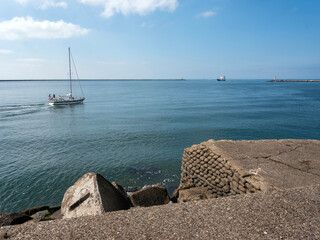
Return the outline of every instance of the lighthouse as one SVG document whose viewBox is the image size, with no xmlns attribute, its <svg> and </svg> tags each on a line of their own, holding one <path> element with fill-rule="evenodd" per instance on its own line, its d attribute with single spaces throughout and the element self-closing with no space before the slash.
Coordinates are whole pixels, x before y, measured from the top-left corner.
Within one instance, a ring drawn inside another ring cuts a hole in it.
<svg viewBox="0 0 320 240">
<path fill-rule="evenodd" d="M 274 81 L 276 81 L 276 74 L 274 77 Z"/>
</svg>

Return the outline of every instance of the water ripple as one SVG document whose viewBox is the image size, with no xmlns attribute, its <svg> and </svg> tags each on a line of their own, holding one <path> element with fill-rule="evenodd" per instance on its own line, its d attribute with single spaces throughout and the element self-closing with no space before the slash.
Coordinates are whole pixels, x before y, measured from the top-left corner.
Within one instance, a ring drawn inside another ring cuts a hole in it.
<svg viewBox="0 0 320 240">
<path fill-rule="evenodd" d="M 46 104 L 27 104 L 23 105 L 12 105 L 0 106 L 0 119 L 3 118 L 15 117 L 18 116 L 30 114 L 38 112 L 44 109 L 50 107 Z"/>
</svg>

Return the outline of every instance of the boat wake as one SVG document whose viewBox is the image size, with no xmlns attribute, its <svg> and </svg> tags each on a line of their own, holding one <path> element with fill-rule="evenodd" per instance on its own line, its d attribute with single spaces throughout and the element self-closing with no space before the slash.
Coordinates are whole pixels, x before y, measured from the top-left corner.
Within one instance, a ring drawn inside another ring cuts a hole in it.
<svg viewBox="0 0 320 240">
<path fill-rule="evenodd" d="M 43 104 L 32 104 L 18 105 L 20 104 L 14 105 L 10 105 L 0 106 L 0 119 L 5 118 L 14 117 L 23 115 L 32 114 L 40 111 L 46 108 L 48 108 L 48 106 L 49 105 L 41 103 Z"/>
</svg>

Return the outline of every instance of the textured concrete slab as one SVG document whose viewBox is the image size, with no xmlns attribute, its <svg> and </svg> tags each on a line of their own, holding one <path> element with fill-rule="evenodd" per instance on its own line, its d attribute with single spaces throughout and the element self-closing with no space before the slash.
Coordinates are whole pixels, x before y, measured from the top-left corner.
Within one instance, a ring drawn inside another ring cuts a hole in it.
<svg viewBox="0 0 320 240">
<path fill-rule="evenodd" d="M 320 182 L 320 141 L 314 140 L 303 140 L 290 139 L 286 140 L 262 140 L 240 141 L 231 141 L 225 140 L 217 141 L 209 140 L 206 144 L 229 160 L 234 162 L 241 168 L 249 172 L 254 172 L 263 177 L 268 184 L 280 189 L 282 189 L 319 184 Z"/>
<path fill-rule="evenodd" d="M 241 194 L 245 194 L 278 189 L 284 189 L 296 187 L 313 185 L 320 183 L 320 141 L 314 140 L 261 140 L 241 141 L 221 140 L 219 141 L 211 140 L 185 148 L 182 158 L 180 184 L 175 197 L 179 198 L 179 191 L 192 186 L 205 188 L 212 197 L 223 197 Z"/>
<path fill-rule="evenodd" d="M 164 205 L 147 208 L 137 208 L 126 211 L 109 212 L 99 216 L 59 220 L 27 225 L 0 227 L 0 238 L 5 236 L 9 239 L 320 239 L 320 185 L 279 191 L 272 191 L 226 197 L 186 203 Z"/>
</svg>

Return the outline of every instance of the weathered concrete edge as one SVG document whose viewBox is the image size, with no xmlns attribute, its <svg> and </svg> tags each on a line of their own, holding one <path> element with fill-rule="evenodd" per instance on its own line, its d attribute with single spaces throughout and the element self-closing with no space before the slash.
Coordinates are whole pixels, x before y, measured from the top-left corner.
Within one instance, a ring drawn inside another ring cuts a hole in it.
<svg viewBox="0 0 320 240">
<path fill-rule="evenodd" d="M 240 142 L 261 141 L 265 141 L 263 140 L 220 140 L 216 141 L 212 139 L 209 140 L 205 142 L 201 143 L 199 143 L 205 145 L 211 149 L 216 153 L 222 156 L 226 160 L 234 166 L 238 168 L 238 171 L 242 177 L 246 176 L 246 180 L 250 182 L 259 182 L 260 187 L 263 191 L 272 190 L 280 190 L 280 188 L 275 187 L 277 186 L 272 185 L 265 180 L 262 176 L 253 174 L 243 166 L 241 165 L 236 161 L 234 161 L 232 157 L 230 157 L 227 151 L 224 151 L 219 147 L 214 144 L 215 142 L 219 143 L 220 142 Z M 268 139 L 268 141 L 279 141 L 279 139 Z M 283 140 L 291 140 L 289 139 L 280 139 Z"/>
<path fill-rule="evenodd" d="M 294 239 L 315 239 L 320 238 L 320 185 L 289 189 L 278 191 L 272 191 L 243 195 L 238 195 L 229 197 L 177 204 L 131 209 L 127 211 L 121 211 L 106 213 L 102 215 L 93 217 L 85 217 L 67 220 L 59 220 L 27 225 L 6 226 L 0 228 L 0 238 L 5 234 L 12 239 L 87 239 L 91 238 L 104 239 L 189 239 L 219 239 L 223 238 L 240 239 L 272 239 L 280 237 Z"/>
</svg>

